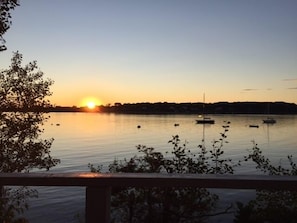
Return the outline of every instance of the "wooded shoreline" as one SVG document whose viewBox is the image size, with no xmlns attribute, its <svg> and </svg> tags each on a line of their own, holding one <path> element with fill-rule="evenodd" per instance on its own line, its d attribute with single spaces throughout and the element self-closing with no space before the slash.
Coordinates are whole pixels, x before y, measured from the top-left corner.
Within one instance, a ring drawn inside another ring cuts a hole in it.
<svg viewBox="0 0 297 223">
<path fill-rule="evenodd" d="M 24 109 L 10 108 L 0 108 L 0 111 L 28 111 L 63 112 L 95 112 L 108 113 L 131 114 L 200 114 L 204 113 L 209 114 L 278 114 L 297 114 L 297 104 L 292 103 L 280 102 L 228 102 L 206 103 L 199 102 L 195 103 L 172 103 L 166 102 L 148 103 L 145 102 L 141 103 L 116 103 L 113 105 L 102 105 L 98 106 L 93 109 L 90 109 L 86 107 L 78 107 L 74 106 L 70 107 L 64 106 L 54 106 L 45 108 L 43 107 L 37 107 Z"/>
</svg>

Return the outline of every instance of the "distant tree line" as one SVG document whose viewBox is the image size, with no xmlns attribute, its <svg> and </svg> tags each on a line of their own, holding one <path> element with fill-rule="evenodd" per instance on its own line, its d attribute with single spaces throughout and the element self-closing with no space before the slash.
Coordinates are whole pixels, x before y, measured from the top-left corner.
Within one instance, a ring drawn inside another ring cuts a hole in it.
<svg viewBox="0 0 297 223">
<path fill-rule="evenodd" d="M 121 104 L 117 103 L 116 105 L 107 107 L 103 106 L 98 109 L 102 112 L 127 113 L 144 114 L 200 114 L 204 113 L 209 114 L 267 114 L 268 112 L 271 114 L 297 114 L 297 105 L 293 103 L 277 102 L 221 102 L 204 104 L 199 102 L 195 103 L 174 103 L 160 102 L 158 103 L 145 103 L 125 104 Z"/>
<path fill-rule="evenodd" d="M 127 103 L 123 104 L 119 103 L 115 103 L 114 105 L 104 105 L 98 106 L 94 109 L 91 110 L 86 107 L 78 107 L 74 106 L 70 107 L 60 106 L 52 106 L 48 107 L 37 106 L 25 109 L 23 107 L 21 111 L 36 111 L 59 112 L 96 112 L 109 113 L 132 114 L 204 114 L 202 113 L 209 114 L 297 114 L 297 105 L 293 103 L 279 102 L 225 102 L 209 103 L 205 104 L 200 102 L 194 103 L 171 103 L 165 102 L 149 103 Z M 12 107 L 1 107 L 0 110 L 3 111 L 13 111 L 18 108 Z"/>
</svg>

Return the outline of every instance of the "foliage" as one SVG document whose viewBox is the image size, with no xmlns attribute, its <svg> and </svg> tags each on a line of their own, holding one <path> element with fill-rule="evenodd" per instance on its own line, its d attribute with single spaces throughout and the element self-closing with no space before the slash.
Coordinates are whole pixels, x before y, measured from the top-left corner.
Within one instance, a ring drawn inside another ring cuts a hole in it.
<svg viewBox="0 0 297 223">
<path fill-rule="evenodd" d="M 30 198 L 37 197 L 37 192 L 38 191 L 29 189 L 26 187 L 20 187 L 18 188 L 2 188 L 2 197 L 0 200 L 0 222 L 7 222 L 5 221 L 12 222 L 27 222 L 27 220 L 23 218 L 17 218 L 17 215 L 23 214 L 26 209 L 28 208 L 27 199 Z"/>
<path fill-rule="evenodd" d="M 256 222 L 279 223 L 286 223 L 295 222 L 297 218 L 297 193 L 292 191 L 266 190 L 257 190 L 255 199 L 250 201 L 245 205 L 239 202 L 237 204 L 238 209 L 234 221 L 235 223 Z M 280 165 L 275 167 L 270 160 L 264 156 L 262 152 L 258 147 L 255 142 L 252 150 L 249 155 L 245 157 L 245 161 L 251 161 L 256 164 L 256 168 L 260 170 L 264 173 L 271 175 L 284 175 L 297 176 L 297 168 L 292 156 L 288 156 L 288 163 L 289 168 L 286 168 Z"/>
<path fill-rule="evenodd" d="M 21 67 L 22 55 L 17 52 L 13 54 L 11 68 L 0 72 L 0 107 L 13 108 L 10 112 L 0 112 L 0 144 L 1 148 L 0 159 L 0 172 L 26 172 L 33 168 L 48 169 L 56 165 L 60 161 L 51 157 L 50 153 L 50 149 L 53 139 L 45 140 L 39 139 L 43 130 L 41 127 L 48 117 L 45 118 L 43 110 L 33 111 L 37 108 L 50 105 L 49 101 L 44 98 L 51 95 L 49 88 L 53 83 L 51 80 L 43 80 L 43 73 L 40 71 L 34 72 L 38 68 L 36 62 L 30 63 L 24 67 Z M 29 112 L 28 109 L 34 110 Z"/>
<path fill-rule="evenodd" d="M 173 149 L 172 153 L 174 156 L 170 159 L 166 159 L 164 167 L 168 173 L 187 173 L 210 174 L 233 174 L 234 168 L 240 165 L 240 161 L 237 163 L 233 163 L 231 159 L 223 157 L 224 153 L 223 148 L 224 143 L 229 143 L 226 141 L 227 135 L 228 130 L 229 132 L 229 126 L 223 126 L 223 132 L 219 134 L 222 136 L 219 139 L 212 142 L 212 147 L 211 151 L 206 149 L 204 140 L 202 140 L 202 144 L 198 145 L 198 150 L 194 153 L 187 149 L 185 142 L 181 147 L 180 144 L 180 140 L 178 135 L 175 136 L 168 142 L 173 144 Z"/>
<path fill-rule="evenodd" d="M 0 172 L 28 172 L 35 168 L 44 169 L 48 169 L 59 163 L 59 160 L 51 157 L 50 152 L 50 148 L 54 139 L 40 139 L 43 132 L 42 125 L 48 119 L 40 108 L 44 106 L 50 106 L 50 102 L 44 98 L 51 95 L 49 88 L 53 83 L 51 80 L 44 80 L 42 71 L 34 71 L 38 68 L 36 62 L 30 63 L 24 67 L 21 66 L 22 60 L 22 55 L 17 52 L 13 54 L 11 65 L 9 69 L 1 71 L 0 76 L 0 109 L 0 138 Z M 7 221 L 11 221 L 16 213 L 20 213 L 27 208 L 25 200 L 36 193 L 24 188 L 16 190 L 11 190 L 4 188 L 2 194 L 0 216 L 8 217 Z M 5 200 L 9 197 L 11 200 Z"/>
<path fill-rule="evenodd" d="M 19 52 L 14 52 L 11 61 L 11 66 L 6 70 L 1 71 L 0 76 L 0 108 L 7 108 L 16 111 L 38 111 L 42 112 L 40 108 L 48 107 L 52 104 L 45 98 L 52 95 L 49 88 L 53 83 L 53 81 L 49 79 L 44 80 L 43 76 L 44 74 L 42 71 L 38 70 L 37 62 L 35 61 L 28 63 L 26 66 L 22 67 L 22 63 L 23 57 Z"/>
<path fill-rule="evenodd" d="M 254 162 L 256 164 L 256 168 L 260 170 L 264 173 L 271 175 L 297 175 L 297 167 L 293 160 L 293 159 L 292 155 L 287 156 L 290 168 L 285 168 L 280 165 L 278 166 L 274 166 L 269 159 L 264 156 L 263 153 L 255 142 L 253 142 L 253 146 L 252 150 L 249 155 L 244 157 L 246 161 L 250 160 Z"/>
<path fill-rule="evenodd" d="M 6 50 L 5 41 L 3 37 L 4 33 L 10 28 L 11 23 L 10 18 L 11 20 L 11 16 L 10 12 L 12 9 L 13 11 L 15 7 L 19 5 L 19 1 L 17 0 L 1 0 L 0 3 L 0 51 L 2 51 Z"/>
<path fill-rule="evenodd" d="M 205 222 L 209 216 L 216 215 L 215 210 L 219 197 L 204 188 L 177 188 L 171 187 L 169 188 L 119 188 L 113 189 L 112 195 L 112 215 L 116 223 L 119 218 L 121 222 Z M 213 141 L 212 150 L 207 150 L 203 144 L 198 146 L 198 151 L 192 152 L 187 147 L 187 142 L 182 144 L 178 135 L 172 137 L 169 142 L 173 147 L 171 155 L 167 152 L 165 157 L 161 152 L 156 152 L 154 148 L 138 145 L 137 149 L 141 156 L 135 156 L 129 159 L 125 159 L 121 161 L 116 160 L 108 167 L 111 173 L 127 172 L 138 173 L 194 173 L 198 174 L 213 173 L 220 174 L 233 173 L 233 168 L 239 164 L 234 164 L 229 160 L 222 157 L 223 154 L 222 147 L 225 141 L 228 127 L 224 127 L 224 130 L 219 141 Z M 92 172 L 100 172 L 102 169 L 101 165 L 97 170 L 93 165 L 89 165 Z"/>
<path fill-rule="evenodd" d="M 214 213 L 219 197 L 205 189 L 201 188 L 167 188 L 163 189 L 159 188 L 115 188 L 112 194 L 112 214 L 114 222 L 132 222 L 204 222 L 211 216 L 228 212 L 228 207 L 225 211 Z M 242 164 L 242 160 L 235 164 L 229 159 L 223 157 L 224 152 L 222 148 L 225 143 L 229 126 L 223 126 L 224 130 L 221 134 L 220 139 L 213 141 L 212 150 L 207 150 L 203 141 L 196 152 L 192 152 L 187 147 L 187 142 L 182 143 L 178 135 L 172 137 L 169 143 L 173 145 L 172 153 L 166 152 L 166 156 L 159 152 L 156 152 L 154 148 L 138 145 L 137 149 L 142 155 L 133 157 L 129 160 L 125 159 L 121 161 L 115 160 L 109 167 L 109 171 L 113 173 L 124 172 L 149 173 L 179 173 L 214 174 L 233 174 L 236 167 Z M 245 223 L 249 222 L 256 223 L 277 223 L 294 222 L 297 217 L 297 193 L 292 191 L 264 190 L 257 190 L 255 199 L 250 201 L 246 204 L 237 201 L 237 211 L 234 217 L 234 223 Z M 297 175 L 297 166 L 291 155 L 287 157 L 288 163 L 287 167 L 280 165 L 276 166 L 265 156 L 255 142 L 252 149 L 243 161 L 254 163 L 256 168 L 265 174 L 274 175 Z M 101 172 L 102 166 L 98 167 L 97 169 L 90 165 L 91 172 Z"/>
</svg>

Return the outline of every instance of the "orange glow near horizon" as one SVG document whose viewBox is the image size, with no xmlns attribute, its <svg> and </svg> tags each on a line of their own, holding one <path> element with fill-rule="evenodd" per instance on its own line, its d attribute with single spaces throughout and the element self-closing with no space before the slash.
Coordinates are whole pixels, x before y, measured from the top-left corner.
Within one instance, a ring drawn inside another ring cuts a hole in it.
<svg viewBox="0 0 297 223">
<path fill-rule="evenodd" d="M 97 106 L 103 105 L 102 104 L 102 102 L 98 99 L 94 97 L 88 97 L 84 98 L 81 102 L 79 106 L 82 107 L 88 107 L 89 109 L 93 109 Z"/>
</svg>

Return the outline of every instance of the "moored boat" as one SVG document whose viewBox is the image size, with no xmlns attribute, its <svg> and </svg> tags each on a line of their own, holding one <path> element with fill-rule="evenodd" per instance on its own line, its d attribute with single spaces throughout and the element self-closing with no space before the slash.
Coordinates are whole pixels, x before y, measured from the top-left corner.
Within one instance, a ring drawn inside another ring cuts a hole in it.
<svg viewBox="0 0 297 223">
<path fill-rule="evenodd" d="M 263 120 L 263 123 L 268 124 L 275 124 L 276 122 L 276 120 L 275 119 L 271 117 L 267 117 L 267 118 Z M 269 116 L 270 113 L 270 103 L 268 103 L 267 108 L 267 112 Z"/>
<path fill-rule="evenodd" d="M 275 124 L 276 122 L 277 121 L 273 118 L 269 117 L 265 119 L 264 118 L 263 123 L 268 124 Z"/>
<path fill-rule="evenodd" d="M 206 117 L 204 116 L 205 104 L 205 93 L 203 96 L 203 113 L 200 117 L 202 118 L 196 120 L 196 124 L 215 124 L 215 120 L 210 118 L 211 117 Z"/>
<path fill-rule="evenodd" d="M 215 120 L 208 117 L 202 117 L 204 118 L 198 119 L 196 120 L 196 124 L 215 124 Z"/>
</svg>

